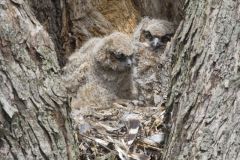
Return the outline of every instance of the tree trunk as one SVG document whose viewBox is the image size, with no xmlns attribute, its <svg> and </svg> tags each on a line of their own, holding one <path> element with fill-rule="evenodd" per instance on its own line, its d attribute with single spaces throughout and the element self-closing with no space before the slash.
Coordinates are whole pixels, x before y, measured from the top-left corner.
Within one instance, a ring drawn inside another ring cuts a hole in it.
<svg viewBox="0 0 240 160">
<path fill-rule="evenodd" d="M 240 131 L 240 71 L 240 16 L 240 5 L 239 1 L 219 0 L 200 0 L 196 1 L 192 0 L 187 0 L 185 8 L 185 19 L 178 29 L 170 48 L 170 52 L 172 55 L 172 86 L 169 100 L 167 106 L 171 116 L 169 121 L 172 125 L 164 159 L 178 160 L 207 159 L 219 160 L 224 159 L 228 160 L 239 159 L 240 143 L 240 139 L 239 135 Z"/>
<path fill-rule="evenodd" d="M 0 147 L 0 159 L 76 159 L 76 141 L 74 140 L 73 131 L 69 114 L 71 109 L 68 105 L 65 90 L 59 84 L 59 77 L 58 73 L 60 68 L 56 56 L 54 45 L 49 36 L 41 24 L 37 21 L 24 1 L 20 0 L 1 0 L 0 4 L 0 81 Z"/>
</svg>

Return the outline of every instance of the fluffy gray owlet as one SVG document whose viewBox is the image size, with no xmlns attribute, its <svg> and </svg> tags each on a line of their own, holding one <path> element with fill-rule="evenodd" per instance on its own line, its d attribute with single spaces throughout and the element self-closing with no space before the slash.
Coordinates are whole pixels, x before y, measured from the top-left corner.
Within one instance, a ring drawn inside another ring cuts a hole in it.
<svg viewBox="0 0 240 160">
<path fill-rule="evenodd" d="M 77 51 L 71 56 L 70 56 L 67 64 L 64 68 L 64 73 L 63 80 L 70 93 L 74 96 L 71 104 L 73 108 L 90 108 L 107 107 L 111 106 L 113 101 L 117 99 L 127 99 L 131 98 L 132 82 L 133 48 L 132 41 L 128 35 L 118 32 L 116 32 L 102 38 L 92 38 L 82 46 L 82 48 Z"/>
<path fill-rule="evenodd" d="M 144 18 L 137 27 L 135 31 L 133 36 L 135 45 L 136 54 L 135 56 L 136 60 L 136 64 L 134 68 L 134 83 L 135 93 L 141 102 L 142 101 L 147 105 L 155 106 L 164 103 L 164 99 L 166 98 L 167 94 L 168 87 L 169 81 L 169 75 L 168 71 L 163 69 L 161 62 L 161 58 L 164 52 L 167 42 L 170 41 L 171 37 L 174 33 L 174 27 L 172 23 L 164 20 L 152 19 L 148 18 Z"/>
</svg>

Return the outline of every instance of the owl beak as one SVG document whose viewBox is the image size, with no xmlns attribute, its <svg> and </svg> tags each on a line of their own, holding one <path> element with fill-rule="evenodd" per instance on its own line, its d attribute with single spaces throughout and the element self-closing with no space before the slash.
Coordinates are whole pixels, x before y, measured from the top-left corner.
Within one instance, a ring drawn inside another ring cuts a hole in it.
<svg viewBox="0 0 240 160">
<path fill-rule="evenodd" d="M 163 45 L 163 44 L 159 38 L 154 38 L 151 43 L 151 47 L 154 49 L 156 49 Z"/>
<path fill-rule="evenodd" d="M 132 60 L 129 58 L 127 58 L 127 66 L 131 67 L 132 65 Z"/>
</svg>

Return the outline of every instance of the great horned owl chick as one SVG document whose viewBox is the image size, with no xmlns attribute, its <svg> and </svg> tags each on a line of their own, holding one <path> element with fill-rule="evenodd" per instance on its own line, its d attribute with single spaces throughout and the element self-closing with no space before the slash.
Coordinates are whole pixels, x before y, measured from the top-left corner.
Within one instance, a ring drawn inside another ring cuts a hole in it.
<svg viewBox="0 0 240 160">
<path fill-rule="evenodd" d="M 133 47 L 132 42 L 128 35 L 119 32 L 115 32 L 108 36 L 101 38 L 94 38 L 85 43 L 81 49 L 77 51 L 71 56 L 70 56 L 67 64 L 64 68 L 64 73 L 63 80 L 65 84 L 68 89 L 74 96 L 71 104 L 73 108 L 105 107 L 109 107 L 115 99 L 128 99 L 131 97 L 132 77 L 133 53 Z"/>
<path fill-rule="evenodd" d="M 161 63 L 161 58 L 165 49 L 167 42 L 170 41 L 171 37 L 174 33 L 174 27 L 172 23 L 164 20 L 152 19 L 148 18 L 144 18 L 137 27 L 135 31 L 133 36 L 135 45 L 136 45 L 135 49 L 136 54 L 135 59 L 136 57 L 136 65 L 134 68 L 134 73 L 135 91 L 141 101 L 145 102 L 148 105 L 156 105 L 164 103 L 164 98 L 166 97 L 169 80 L 168 74 L 169 75 L 168 71 L 163 69 L 164 68 Z"/>
</svg>

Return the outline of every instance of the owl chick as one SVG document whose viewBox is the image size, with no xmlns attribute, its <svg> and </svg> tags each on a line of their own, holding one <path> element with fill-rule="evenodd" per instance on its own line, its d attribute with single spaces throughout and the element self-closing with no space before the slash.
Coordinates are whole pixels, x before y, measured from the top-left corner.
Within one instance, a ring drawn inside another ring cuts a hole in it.
<svg viewBox="0 0 240 160">
<path fill-rule="evenodd" d="M 115 99 L 128 99 L 131 97 L 132 77 L 133 53 L 134 48 L 133 47 L 132 42 L 129 36 L 119 32 L 115 32 L 108 36 L 101 38 L 94 38 L 85 43 L 82 48 L 69 57 L 69 60 L 67 64 L 64 68 L 64 73 L 63 80 L 69 92 L 73 95 L 72 104 L 71 104 L 73 108 L 88 108 L 109 107 Z"/>
<path fill-rule="evenodd" d="M 144 102 L 148 105 L 158 105 L 164 103 L 164 98 L 166 98 L 169 81 L 169 75 L 168 71 L 163 69 L 161 58 L 163 55 L 167 42 L 170 41 L 171 37 L 174 33 L 174 27 L 172 23 L 164 20 L 152 19 L 148 18 L 144 18 L 137 27 L 135 31 L 133 36 L 135 45 L 136 54 L 135 56 L 136 60 L 136 64 L 134 67 L 134 81 L 135 91 L 140 101 Z"/>
</svg>

